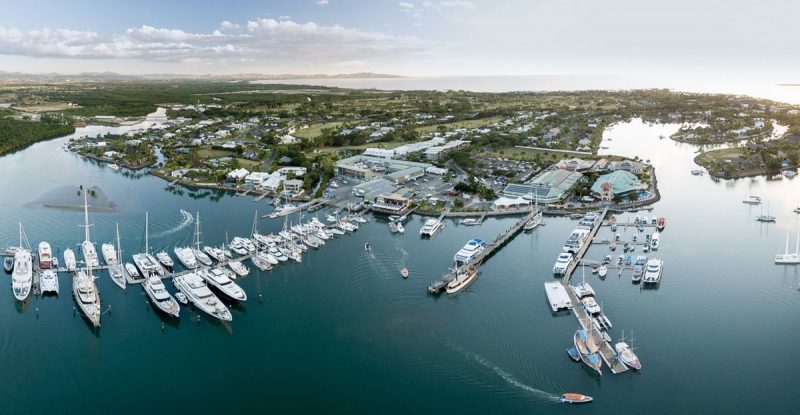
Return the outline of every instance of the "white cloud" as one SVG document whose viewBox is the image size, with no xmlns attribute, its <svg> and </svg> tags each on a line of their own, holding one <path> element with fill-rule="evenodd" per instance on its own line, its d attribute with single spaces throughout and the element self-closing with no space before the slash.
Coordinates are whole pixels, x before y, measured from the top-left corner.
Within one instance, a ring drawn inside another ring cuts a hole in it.
<svg viewBox="0 0 800 415">
<path fill-rule="evenodd" d="M 315 3 L 318 5 L 323 6 L 327 6 L 329 4 L 329 0 L 319 0 Z"/>
<path fill-rule="evenodd" d="M 402 1 L 398 3 L 398 6 L 405 9 L 411 9 L 415 8 L 415 5 L 412 3 Z"/>
<path fill-rule="evenodd" d="M 441 1 L 438 3 L 440 7 L 447 8 L 462 8 L 470 10 L 476 9 L 477 7 L 472 1 L 464 0 L 447 0 L 445 1 Z"/>
</svg>

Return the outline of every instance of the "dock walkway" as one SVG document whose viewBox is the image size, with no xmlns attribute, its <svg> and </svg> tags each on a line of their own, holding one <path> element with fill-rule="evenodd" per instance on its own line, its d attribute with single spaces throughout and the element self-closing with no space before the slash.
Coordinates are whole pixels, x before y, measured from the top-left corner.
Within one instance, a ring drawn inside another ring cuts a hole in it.
<svg viewBox="0 0 800 415">
<path fill-rule="evenodd" d="M 524 217 L 495 238 L 492 242 L 487 245 L 484 250 L 475 256 L 468 265 L 475 263 L 480 263 L 492 255 L 521 231 L 525 224 L 541 211 L 541 207 L 533 209 Z M 451 269 L 439 280 L 432 282 L 428 285 L 427 289 L 430 294 L 440 294 L 446 286 L 455 276 L 455 270 Z M 447 212 L 444 212 L 440 217 L 440 221 L 444 217 Z"/>
</svg>

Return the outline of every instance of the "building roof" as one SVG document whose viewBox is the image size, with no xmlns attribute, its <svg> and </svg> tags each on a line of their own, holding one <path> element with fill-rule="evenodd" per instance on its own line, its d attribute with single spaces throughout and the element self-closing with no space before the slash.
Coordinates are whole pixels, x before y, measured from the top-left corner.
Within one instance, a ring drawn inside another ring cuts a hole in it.
<svg viewBox="0 0 800 415">
<path fill-rule="evenodd" d="M 600 176 L 592 187 L 592 192 L 596 193 L 600 193 L 602 188 L 606 183 L 610 183 L 613 187 L 612 192 L 616 195 L 638 190 L 645 190 L 646 186 L 638 180 L 638 178 L 633 174 L 624 170 L 618 170 L 611 173 Z"/>
</svg>

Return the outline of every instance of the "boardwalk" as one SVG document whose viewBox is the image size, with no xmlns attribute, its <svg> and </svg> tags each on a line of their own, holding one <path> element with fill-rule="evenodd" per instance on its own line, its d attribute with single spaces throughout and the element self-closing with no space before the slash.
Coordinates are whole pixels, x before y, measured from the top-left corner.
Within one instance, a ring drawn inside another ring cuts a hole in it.
<svg viewBox="0 0 800 415">
<path fill-rule="evenodd" d="M 496 237 L 495 240 L 488 244 L 483 251 L 478 254 L 471 260 L 470 264 L 475 263 L 480 263 L 492 255 L 521 231 L 525 224 L 530 221 L 533 217 L 541 211 L 540 207 L 529 211 L 527 215 L 513 225 L 504 232 Z M 428 292 L 432 294 L 440 294 L 446 286 L 455 276 L 455 270 L 451 270 L 440 279 L 429 284 L 427 288 Z M 444 216 L 446 211 L 440 218 L 440 221 Z"/>
</svg>

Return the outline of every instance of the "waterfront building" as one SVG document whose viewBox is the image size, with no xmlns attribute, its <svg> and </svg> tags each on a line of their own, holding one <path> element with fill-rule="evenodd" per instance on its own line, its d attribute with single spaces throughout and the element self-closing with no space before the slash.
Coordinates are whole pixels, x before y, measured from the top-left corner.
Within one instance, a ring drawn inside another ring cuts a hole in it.
<svg viewBox="0 0 800 415">
<path fill-rule="evenodd" d="M 295 194 L 299 194 L 303 189 L 303 184 L 304 184 L 303 180 L 293 179 L 291 180 L 285 180 L 283 183 L 284 191 L 290 192 Z"/>
<path fill-rule="evenodd" d="M 549 204 L 561 202 L 568 196 L 575 184 L 583 178 L 583 174 L 560 169 L 546 170 L 540 173 L 528 182 L 523 184 L 508 184 L 502 193 L 504 197 L 513 198 L 522 197 L 531 200 L 535 200 L 541 204 Z"/>
<path fill-rule="evenodd" d="M 394 193 L 377 196 L 372 205 L 372 211 L 382 213 L 393 215 L 403 215 L 410 209 L 411 203 L 411 199 L 407 197 Z"/>
<path fill-rule="evenodd" d="M 241 168 L 237 169 L 230 172 L 226 175 L 226 179 L 230 182 L 238 182 L 244 180 L 250 173 L 247 169 Z"/>
<path fill-rule="evenodd" d="M 600 176 L 592 186 L 592 192 L 603 198 L 604 192 L 603 186 L 607 184 L 611 184 L 611 189 L 605 190 L 605 195 L 606 197 L 610 196 L 608 192 L 613 193 L 613 196 L 630 194 L 629 193 L 641 190 L 646 190 L 647 186 L 642 183 L 634 174 L 624 170 L 618 170 L 611 173 Z"/>
</svg>

